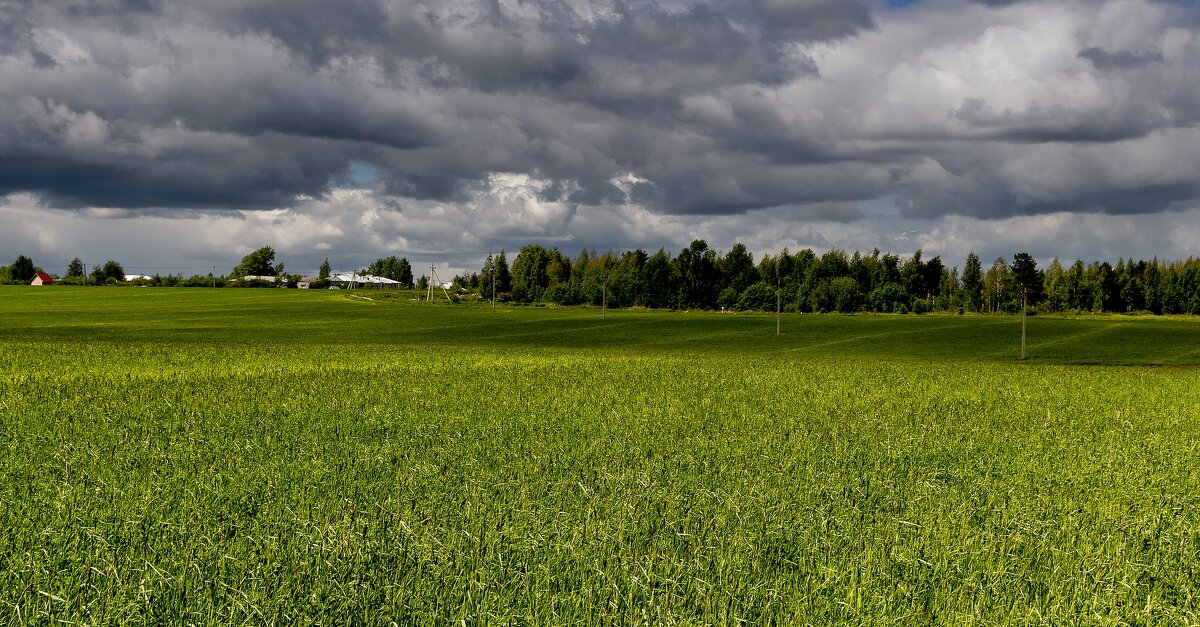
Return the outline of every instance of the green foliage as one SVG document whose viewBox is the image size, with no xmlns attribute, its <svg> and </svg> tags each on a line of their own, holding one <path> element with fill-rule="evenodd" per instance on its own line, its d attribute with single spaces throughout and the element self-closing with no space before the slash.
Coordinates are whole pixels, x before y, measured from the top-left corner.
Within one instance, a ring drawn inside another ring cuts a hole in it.
<svg viewBox="0 0 1200 627">
<path fill-rule="evenodd" d="M 494 257 L 490 253 L 478 275 L 478 284 L 480 296 L 483 300 L 491 301 L 493 297 L 497 300 L 502 302 L 510 299 L 510 293 L 512 289 L 511 277 L 506 260 L 504 250 Z"/>
<path fill-rule="evenodd" d="M 498 293 L 498 298 L 507 299 L 504 295 L 510 294 L 512 290 L 512 276 L 506 258 L 506 252 L 502 249 L 495 261 L 496 282 L 495 286 Z"/>
<path fill-rule="evenodd" d="M 1003 257 L 998 257 L 984 276 L 984 305 L 987 311 L 991 312 L 1012 311 L 1014 307 L 1015 291 L 1010 269 Z M 1019 309 L 1019 301 L 1015 301 L 1015 306 Z"/>
<path fill-rule="evenodd" d="M 980 259 L 974 252 L 970 252 L 967 257 L 962 276 L 963 299 L 965 307 L 971 311 L 981 311 L 983 306 L 983 274 Z"/>
<path fill-rule="evenodd" d="M 28 257 L 24 255 L 19 255 L 8 270 L 12 282 L 27 284 L 34 278 L 36 271 L 32 260 Z"/>
<path fill-rule="evenodd" d="M 740 294 L 734 287 L 727 287 L 720 292 L 717 301 L 717 306 L 723 310 L 739 308 Z"/>
<path fill-rule="evenodd" d="M 269 246 L 264 246 L 244 256 L 241 262 L 236 266 L 231 274 L 231 278 L 239 278 L 247 276 L 275 276 L 277 272 L 274 263 L 277 253 Z"/>
<path fill-rule="evenodd" d="M 908 299 L 903 287 L 896 283 L 889 282 L 879 286 L 868 294 L 867 299 L 868 306 L 871 311 L 880 312 L 896 312 L 899 308 L 905 304 Z"/>
<path fill-rule="evenodd" d="M 759 281 L 759 273 L 753 262 L 753 256 L 742 243 L 736 243 L 720 260 L 718 264 L 723 286 L 732 288 L 739 293 L 743 292 L 750 286 Z"/>
<path fill-rule="evenodd" d="M 121 264 L 115 261 L 110 259 L 103 264 L 94 268 L 91 274 L 91 282 L 97 285 L 112 285 L 124 281 L 125 276 L 125 272 Z"/>
<path fill-rule="evenodd" d="M 331 267 L 328 258 L 325 258 L 319 269 L 318 278 L 321 281 L 327 281 L 331 274 Z"/>
<path fill-rule="evenodd" d="M 1189 624 L 1199 593 L 1200 469 L 1188 451 L 1200 450 L 1200 324 L 1191 319 L 1033 318 L 1034 360 L 1018 365 L 1011 347 L 1016 321 L 972 316 L 795 316 L 775 338 L 773 316 L 611 312 L 607 321 L 583 309 L 454 307 L 289 290 L 34 290 L 0 289 L 0 443 L 0 605 L 17 624 L 738 624 Z"/>
<path fill-rule="evenodd" d="M 529 302 L 541 300 L 546 289 L 550 284 L 550 276 L 548 268 L 552 260 L 558 262 L 561 255 L 557 249 L 550 250 L 536 244 L 530 244 L 523 247 L 513 262 L 512 271 L 512 292 L 514 300 L 521 302 Z"/>
<path fill-rule="evenodd" d="M 852 313 L 858 311 L 862 306 L 864 298 L 858 283 L 852 278 L 847 276 L 834 278 L 830 283 L 830 290 L 833 302 L 833 310 L 842 313 Z"/>
<path fill-rule="evenodd" d="M 656 253 L 648 258 L 642 269 L 641 278 L 644 288 L 640 291 L 643 295 L 643 304 L 652 308 L 668 308 L 676 306 L 677 302 L 678 284 L 680 279 L 677 269 L 664 249 L 660 248 Z"/>
<path fill-rule="evenodd" d="M 74 257 L 68 265 L 64 279 L 65 278 L 74 278 L 83 277 L 85 274 L 85 270 L 83 262 L 77 257 Z"/>
<path fill-rule="evenodd" d="M 1023 298 L 1034 302 L 1040 298 L 1042 283 L 1042 278 L 1039 274 L 1036 262 L 1028 253 L 1021 252 L 1014 255 L 1011 267 L 1010 267 L 1012 279 L 1018 292 Z"/>
<path fill-rule="evenodd" d="M 740 310 L 774 311 L 776 307 L 776 287 L 760 281 L 748 286 L 737 301 L 736 306 Z"/>
<path fill-rule="evenodd" d="M 736 308 L 747 286 L 758 280 L 780 284 L 783 304 L 788 311 L 959 312 L 1013 313 L 1021 310 L 1022 288 L 1004 257 L 998 258 L 985 274 L 976 253 L 968 254 L 961 279 L 956 268 L 947 268 L 939 255 L 925 261 L 920 249 L 902 263 L 899 256 L 874 250 L 865 255 L 833 249 L 818 257 L 811 249 L 763 256 L 755 268 L 752 255 L 739 243 L 723 256 L 709 249 L 704 240 L 696 240 L 673 259 L 662 249 L 650 256 L 639 250 L 624 253 L 584 251 L 572 262 L 556 249 L 533 245 L 523 248 L 517 301 L 599 304 L 602 285 L 607 285 L 613 307 L 686 308 Z M 1030 256 L 1034 271 L 1025 292 L 1033 306 L 1043 311 L 1148 312 L 1156 314 L 1200 313 L 1200 258 L 1173 262 L 1120 260 L 1115 268 L 1104 261 L 1086 266 L 1079 260 L 1066 270 L 1055 259 L 1048 273 L 1039 272 Z M 490 294 L 489 269 L 486 261 L 478 288 L 484 299 Z M 833 282 L 840 278 L 853 279 L 857 292 L 848 281 Z"/>
<path fill-rule="evenodd" d="M 608 283 L 610 295 L 610 302 L 616 307 L 627 307 L 645 304 L 645 287 L 640 280 L 649 257 L 645 251 L 639 250 L 629 251 L 621 255 L 619 263 L 616 268 L 610 271 L 608 277 Z"/>
<path fill-rule="evenodd" d="M 694 241 L 676 257 L 674 264 L 677 268 L 679 279 L 679 306 L 686 308 L 707 309 L 714 308 L 719 291 L 718 286 L 720 278 L 716 252 L 710 249 L 704 239 Z"/>
<path fill-rule="evenodd" d="M 375 261 L 366 269 L 365 273 L 388 278 L 399 282 L 403 288 L 413 288 L 413 274 L 411 265 L 406 258 L 398 258 L 393 255 L 386 258 L 382 258 Z"/>
</svg>

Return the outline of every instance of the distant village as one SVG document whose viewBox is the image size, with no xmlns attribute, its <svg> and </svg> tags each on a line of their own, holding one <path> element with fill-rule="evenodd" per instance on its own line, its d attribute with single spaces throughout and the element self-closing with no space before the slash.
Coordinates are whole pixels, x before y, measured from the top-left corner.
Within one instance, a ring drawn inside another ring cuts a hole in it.
<svg viewBox="0 0 1200 627">
<path fill-rule="evenodd" d="M 275 263 L 275 252 L 271 247 L 265 246 L 249 254 L 229 274 L 221 275 L 214 271 L 185 277 L 181 274 L 156 274 L 128 273 L 119 262 L 112 260 L 89 267 L 78 258 L 73 259 L 62 274 L 53 274 L 36 265 L 31 258 L 21 255 L 9 266 L 0 266 L 0 284 L 43 286 L 54 285 L 124 285 L 146 287 L 275 287 L 304 289 L 415 288 L 427 289 L 429 278 L 421 275 L 415 282 L 409 261 L 394 256 L 377 260 L 366 268 L 348 272 L 333 272 L 327 258 L 316 275 L 288 274 L 283 263 Z"/>
</svg>

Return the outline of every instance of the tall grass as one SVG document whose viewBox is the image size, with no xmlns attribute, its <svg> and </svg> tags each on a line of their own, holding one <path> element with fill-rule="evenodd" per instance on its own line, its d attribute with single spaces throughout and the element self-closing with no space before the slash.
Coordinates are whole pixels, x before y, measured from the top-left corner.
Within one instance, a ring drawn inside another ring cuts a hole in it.
<svg viewBox="0 0 1200 627">
<path fill-rule="evenodd" d="M 586 310 L 464 309 L 268 290 L 254 291 L 60 290 L 52 292 L 0 291 L 0 308 L 10 322 L 0 335 L 0 608 L 10 625 L 73 621 L 94 624 L 831 624 L 1194 624 L 1200 580 L 1200 385 L 1194 321 L 1031 320 L 1031 363 L 1015 363 L 1011 318 L 793 316 L 778 339 L 768 317 L 611 312 L 603 322 Z"/>
</svg>

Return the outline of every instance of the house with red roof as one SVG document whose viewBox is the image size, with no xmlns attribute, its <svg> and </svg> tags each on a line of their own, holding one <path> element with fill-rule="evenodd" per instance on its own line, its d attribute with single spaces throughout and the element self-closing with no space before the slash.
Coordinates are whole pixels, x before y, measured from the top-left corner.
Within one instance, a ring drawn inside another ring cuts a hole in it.
<svg viewBox="0 0 1200 627">
<path fill-rule="evenodd" d="M 32 280 L 30 284 L 36 286 L 45 285 L 49 285 L 53 283 L 53 277 L 47 273 L 43 272 L 38 272 Z"/>
</svg>

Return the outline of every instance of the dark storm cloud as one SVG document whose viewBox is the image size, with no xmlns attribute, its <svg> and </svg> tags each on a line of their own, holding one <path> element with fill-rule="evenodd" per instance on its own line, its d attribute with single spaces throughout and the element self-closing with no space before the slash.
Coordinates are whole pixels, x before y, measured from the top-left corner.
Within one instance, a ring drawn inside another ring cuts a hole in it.
<svg viewBox="0 0 1200 627">
<path fill-rule="evenodd" d="M 980 99 L 968 99 L 950 115 L 978 132 L 975 137 L 1024 143 L 1069 142 L 1074 143 L 1113 142 L 1141 137 L 1171 122 L 1157 103 L 1147 103 L 1143 105 L 1078 111 L 1062 105 L 1033 103 L 1026 110 L 1018 112 L 1007 110 L 1000 112 Z"/>
<path fill-rule="evenodd" d="M 769 34 L 790 39 L 821 40 L 847 36 L 874 26 L 874 22 L 867 7 L 862 2 L 842 0 L 754 0 L 751 4 Z"/>
<path fill-rule="evenodd" d="M 1140 173 L 1123 178 L 1109 165 L 1089 188 L 1073 183 L 1095 161 L 1110 162 L 1131 143 L 1180 133 L 1200 122 L 1194 10 L 1160 2 L 1134 6 L 1140 19 L 1105 22 L 1086 2 L 1017 2 L 947 3 L 911 11 L 941 11 L 949 27 L 897 10 L 878 20 L 866 2 L 841 0 L 612 0 L 466 0 L 432 3 L 409 0 L 214 0 L 200 3 L 177 0 L 0 0 L 0 194 L 31 191 L 49 205 L 141 208 L 252 209 L 292 206 L 298 196 L 327 197 L 355 161 L 374 167 L 382 192 L 406 199 L 460 203 L 477 198 L 495 173 L 521 173 L 542 181 L 531 193 L 543 201 L 588 206 L 638 203 L 657 213 L 704 216 L 786 207 L 825 207 L 802 214 L 832 221 L 854 220 L 854 202 L 896 195 L 907 215 L 967 214 L 985 217 L 1067 210 L 1133 213 L 1185 207 L 1200 195 L 1184 172 Z M 1096 152 L 1056 154 L 1070 166 L 1059 179 L 1041 177 L 1057 165 L 1034 149 L 1044 146 L 1097 146 Z M 1169 161 L 1189 163 L 1197 151 L 1181 140 L 1162 144 Z M 1114 35 L 1117 21 L 1131 29 Z"/>
<path fill-rule="evenodd" d="M 1163 62 L 1164 58 L 1161 52 L 1153 50 L 1147 51 L 1132 51 L 1126 50 L 1110 51 L 1097 47 L 1089 47 L 1080 51 L 1078 57 L 1088 59 L 1099 70 L 1127 70 L 1139 68 L 1150 64 Z"/>
<path fill-rule="evenodd" d="M 960 193 L 951 195 L 938 195 L 932 186 L 911 194 L 897 204 L 901 215 L 908 218 L 933 218 L 949 214 L 967 215 L 978 218 L 991 219 L 1065 212 L 1083 214 L 1142 215 L 1168 211 L 1182 211 L 1196 208 L 1195 198 L 1200 197 L 1200 184 L 1185 182 L 1141 185 L 1136 189 L 1114 189 L 1108 188 L 1081 191 L 1068 197 L 1046 200 L 1023 197 L 989 176 L 967 177 L 963 182 L 971 185 Z"/>
<path fill-rule="evenodd" d="M 287 205 L 299 194 L 322 195 L 329 179 L 344 172 L 344 156 L 325 152 L 320 145 L 299 138 L 277 135 L 255 138 L 254 142 L 235 136 L 183 135 L 159 138 L 163 145 L 151 155 L 145 153 L 88 155 L 64 155 L 53 149 L 42 151 L 34 149 L 0 155 L 0 191 L 6 193 L 29 190 L 39 191 L 48 205 L 59 207 L 86 206 L 137 208 L 152 207 L 219 208 L 267 208 Z M 298 159 L 306 150 L 317 153 Z"/>
<path fill-rule="evenodd" d="M 933 150 L 938 156 L 913 168 L 902 183 L 904 191 L 898 206 L 902 215 L 912 218 L 931 218 L 953 213 L 988 219 L 1065 212 L 1092 214 L 1146 214 L 1164 211 L 1181 211 L 1196 208 L 1200 185 L 1193 174 L 1200 166 L 1200 152 L 1193 148 L 1200 139 L 1200 131 L 1191 129 L 1177 132 L 1157 132 L 1146 137 L 1110 145 L 1053 143 L 1036 146 L 998 145 L 966 152 L 956 150 L 953 145 L 944 145 Z"/>
<path fill-rule="evenodd" d="M 612 200 L 619 195 L 608 180 L 649 162 L 650 140 L 680 144 L 672 125 L 684 97 L 742 84 L 778 85 L 816 72 L 813 63 L 778 41 L 776 24 L 795 30 L 811 22 L 815 29 L 804 36 L 844 35 L 869 22 L 862 9 L 847 11 L 838 3 L 809 3 L 785 17 L 770 3 L 755 6 L 762 14 L 697 3 L 668 10 L 655 4 L 619 3 L 584 18 L 562 2 L 524 2 L 511 11 L 497 2 L 423 4 L 380 0 L 186 3 L 141 1 L 79 2 L 61 1 L 0 3 L 9 84 L 0 109 L 43 112 L 9 119 L 0 146 L 7 171 L 0 178 L 0 193 L 29 190 L 60 203 L 109 206 L 220 206 L 247 208 L 278 206 L 297 194 L 321 194 L 355 159 L 379 166 L 389 190 L 402 195 L 453 200 L 492 171 L 531 171 L 578 183 L 573 195 L 580 202 Z M 93 142 L 80 147 L 81 132 Z"/>
</svg>

